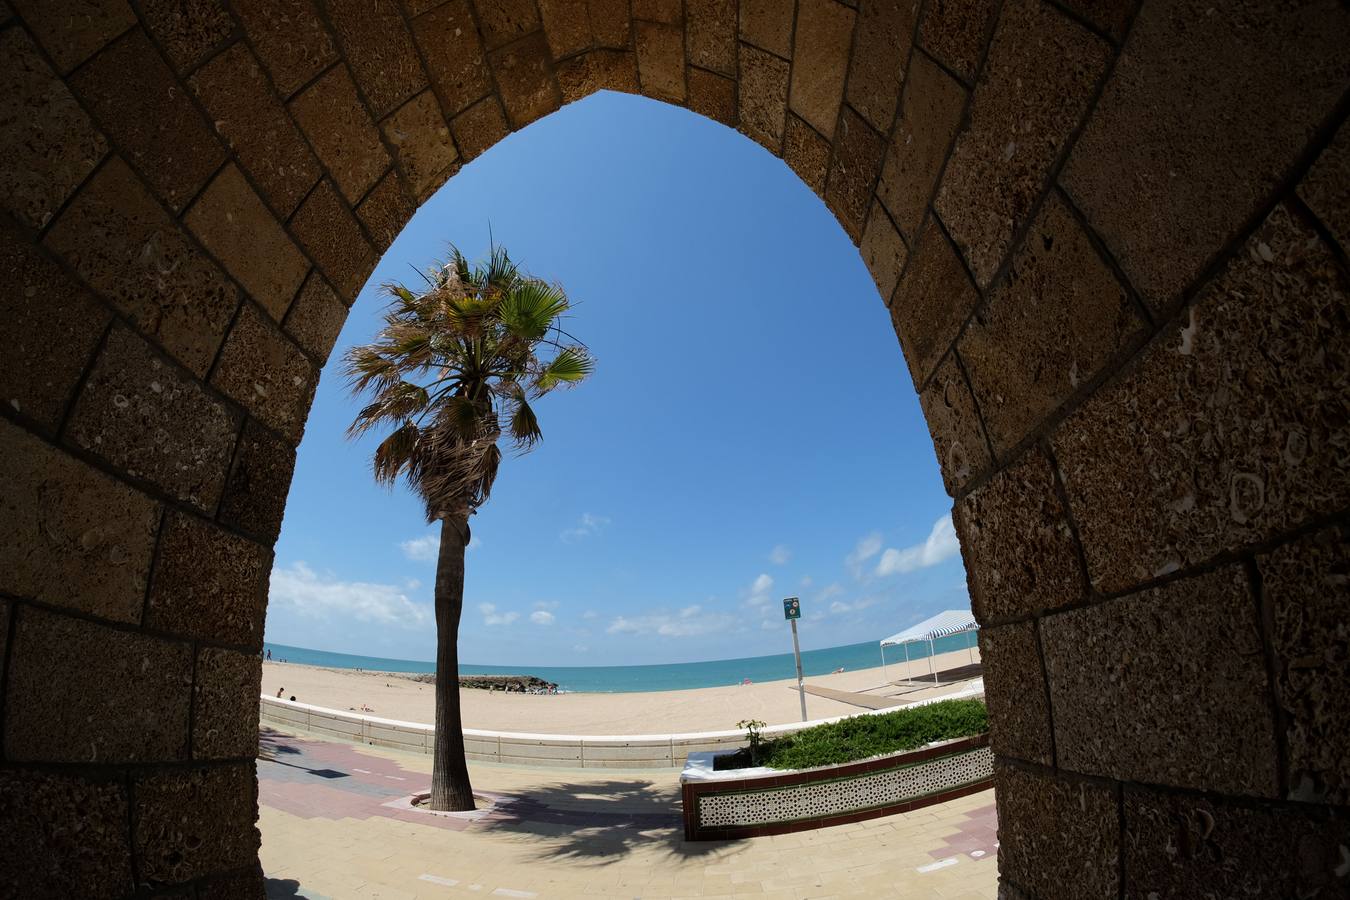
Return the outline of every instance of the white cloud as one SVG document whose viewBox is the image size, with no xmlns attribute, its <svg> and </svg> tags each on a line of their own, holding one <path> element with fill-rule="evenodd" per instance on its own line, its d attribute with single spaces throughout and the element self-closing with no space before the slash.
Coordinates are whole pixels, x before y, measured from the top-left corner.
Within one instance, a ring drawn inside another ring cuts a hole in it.
<svg viewBox="0 0 1350 900">
<path fill-rule="evenodd" d="M 768 558 L 770 562 L 776 565 L 783 565 L 790 561 L 791 555 L 790 548 L 782 544 L 777 544 L 770 552 Z"/>
<path fill-rule="evenodd" d="M 860 540 L 853 551 L 845 559 L 845 564 L 856 577 L 861 576 L 862 572 L 862 564 L 882 550 L 882 538 L 880 532 L 873 532 Z"/>
<path fill-rule="evenodd" d="M 419 538 L 403 541 L 400 545 L 405 557 L 412 561 L 425 562 L 433 562 L 437 560 L 439 545 L 439 537 L 435 535 L 427 535 Z"/>
<path fill-rule="evenodd" d="M 292 608 L 301 614 L 312 618 L 347 617 L 360 622 L 416 628 L 424 628 L 434 625 L 434 615 L 429 604 L 414 602 L 396 586 L 374 583 L 341 581 L 330 574 L 320 575 L 302 561 L 297 561 L 288 567 L 272 569 L 268 602 L 272 604 Z"/>
<path fill-rule="evenodd" d="M 844 593 L 844 587 L 838 583 L 832 583 L 821 589 L 817 597 L 818 602 L 823 602 Z"/>
<path fill-rule="evenodd" d="M 620 616 L 613 619 L 605 631 L 612 635 L 645 635 L 654 634 L 665 637 L 687 637 L 724 632 L 737 624 L 735 617 L 725 613 L 705 612 L 699 604 L 682 608 L 676 615 L 663 611 L 632 617 Z"/>
<path fill-rule="evenodd" d="M 586 512 L 580 518 L 577 525 L 563 530 L 560 534 L 560 539 L 568 544 L 579 541 L 596 534 L 612 521 L 607 517 Z"/>
<path fill-rule="evenodd" d="M 841 614 L 860 611 L 872 606 L 877 602 L 875 598 L 871 597 L 864 597 L 852 602 L 836 601 L 830 604 L 829 612 L 836 615 Z"/>
<path fill-rule="evenodd" d="M 532 612 L 529 617 L 531 622 L 540 625 L 550 625 L 554 623 L 556 618 L 552 612 L 540 609 Z"/>
<path fill-rule="evenodd" d="M 503 626 L 512 624 L 519 619 L 520 614 L 514 611 L 504 612 L 498 612 L 494 603 L 479 603 L 478 608 L 483 617 L 484 624 L 488 626 Z"/>
<path fill-rule="evenodd" d="M 949 514 L 945 514 L 936 521 L 928 537 L 924 542 L 902 549 L 887 548 L 882 555 L 876 568 L 876 575 L 883 576 L 905 573 L 936 565 L 959 553 L 959 543 Z"/>
<path fill-rule="evenodd" d="M 746 591 L 748 604 L 755 607 L 767 606 L 771 599 L 770 593 L 774 584 L 774 579 L 766 573 L 760 573 Z"/>
<path fill-rule="evenodd" d="M 586 620 L 593 620 L 599 618 L 599 613 L 593 610 L 587 610 L 582 614 L 582 618 Z"/>
</svg>

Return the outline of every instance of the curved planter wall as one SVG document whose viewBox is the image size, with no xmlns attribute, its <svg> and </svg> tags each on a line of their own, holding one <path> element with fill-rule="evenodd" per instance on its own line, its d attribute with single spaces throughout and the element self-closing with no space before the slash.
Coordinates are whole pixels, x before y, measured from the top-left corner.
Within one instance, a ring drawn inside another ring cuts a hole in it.
<svg viewBox="0 0 1350 900">
<path fill-rule="evenodd" d="M 713 772 L 712 761 L 718 753 L 691 754 L 681 779 L 686 840 L 725 840 L 817 829 L 921 808 L 993 786 L 993 758 L 987 733 L 916 750 L 854 763 L 796 771 L 776 771 L 762 768 Z"/>
</svg>

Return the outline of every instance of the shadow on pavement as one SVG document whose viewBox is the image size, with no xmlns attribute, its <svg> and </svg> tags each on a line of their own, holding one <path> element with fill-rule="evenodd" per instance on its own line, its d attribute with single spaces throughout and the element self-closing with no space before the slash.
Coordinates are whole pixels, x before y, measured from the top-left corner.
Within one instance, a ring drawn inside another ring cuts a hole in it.
<svg viewBox="0 0 1350 900">
<path fill-rule="evenodd" d="M 598 865 L 614 863 L 640 849 L 652 849 L 680 859 L 714 857 L 740 841 L 688 842 L 684 840 L 678 784 L 636 780 L 577 781 L 540 785 L 500 801 L 492 817 L 491 829 L 538 837 L 542 844 L 537 855 L 539 859 L 563 859 Z"/>
<path fill-rule="evenodd" d="M 297 900 L 331 900 L 325 895 L 304 891 L 299 882 L 293 879 L 283 879 L 267 877 L 264 882 L 265 886 L 265 897 L 269 900 L 288 900 L 293 897 Z"/>
</svg>

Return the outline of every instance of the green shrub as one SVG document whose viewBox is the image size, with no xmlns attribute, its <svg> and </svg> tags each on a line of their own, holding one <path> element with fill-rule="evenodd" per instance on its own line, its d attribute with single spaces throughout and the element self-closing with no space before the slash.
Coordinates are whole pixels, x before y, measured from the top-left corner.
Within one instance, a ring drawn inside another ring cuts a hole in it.
<svg viewBox="0 0 1350 900">
<path fill-rule="evenodd" d="M 753 762 L 748 748 L 715 758 L 715 770 L 743 768 L 756 764 L 776 769 L 797 769 L 839 764 L 918 748 L 933 742 L 982 733 L 988 729 L 987 714 L 983 701 L 975 699 L 945 701 L 878 715 L 862 715 L 806 729 L 780 738 L 760 742 Z"/>
</svg>

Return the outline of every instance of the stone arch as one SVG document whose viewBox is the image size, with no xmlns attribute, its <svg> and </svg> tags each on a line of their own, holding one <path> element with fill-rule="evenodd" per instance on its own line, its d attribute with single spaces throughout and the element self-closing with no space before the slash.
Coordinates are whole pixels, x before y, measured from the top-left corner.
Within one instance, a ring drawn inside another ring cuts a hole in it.
<svg viewBox="0 0 1350 900">
<path fill-rule="evenodd" d="M 861 250 L 893 317 L 952 497 L 988 666 L 1001 824 L 1000 875 L 1010 896 L 1184 895 L 1253 885 L 1274 896 L 1331 886 L 1350 836 L 1345 572 L 1348 544 L 1347 128 L 1350 16 L 1335 0 L 1279 5 L 1229 0 L 739 0 L 205 0 L 192 4 L 10 0 L 0 1 L 0 250 L 5 343 L 0 451 L 0 659 L 3 663 L 0 866 L 29 895 L 125 896 L 134 884 L 195 886 L 200 897 L 257 895 L 256 704 L 266 576 L 312 388 L 355 293 L 419 201 L 506 133 L 600 88 L 644 93 L 734 126 L 779 156 L 825 200 Z"/>
</svg>

